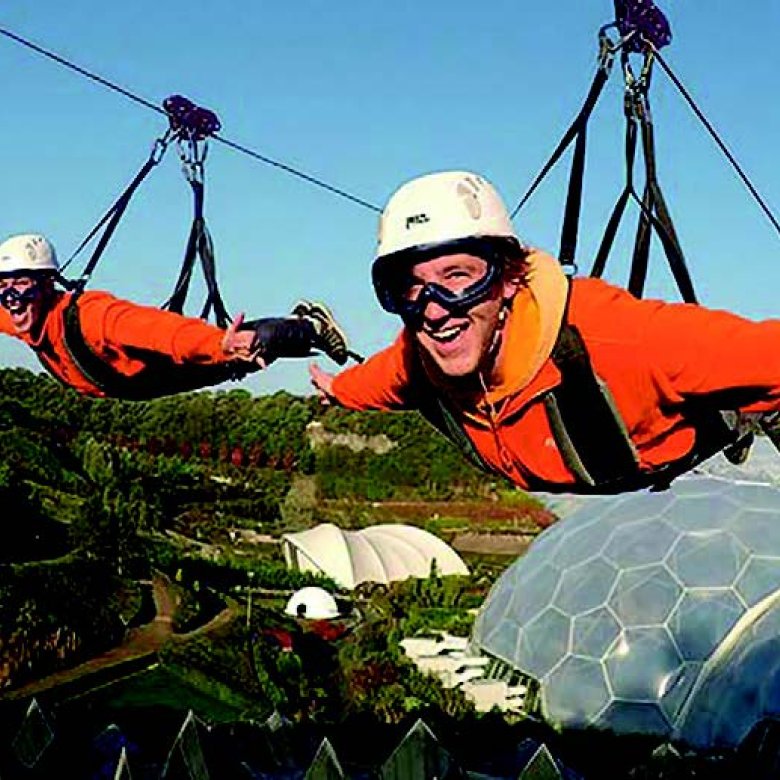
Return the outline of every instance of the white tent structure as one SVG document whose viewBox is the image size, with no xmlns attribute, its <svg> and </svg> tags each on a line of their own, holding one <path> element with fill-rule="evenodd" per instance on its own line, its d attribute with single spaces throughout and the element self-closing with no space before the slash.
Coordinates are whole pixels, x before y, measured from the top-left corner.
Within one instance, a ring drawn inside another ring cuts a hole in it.
<svg viewBox="0 0 780 780">
<path fill-rule="evenodd" d="M 284 611 L 290 616 L 304 618 L 311 620 L 322 620 L 333 619 L 339 616 L 339 609 L 334 596 L 321 587 L 309 586 L 296 591 L 290 598 Z"/>
<path fill-rule="evenodd" d="M 283 549 L 288 566 L 298 570 L 325 574 L 345 589 L 352 589 L 364 582 L 387 583 L 412 577 L 424 578 L 430 575 L 433 563 L 440 575 L 468 574 L 468 568 L 458 554 L 447 544 L 435 535 L 414 526 L 399 524 L 376 525 L 357 531 L 345 531 L 332 524 L 322 524 L 312 529 L 282 536 Z"/>
</svg>

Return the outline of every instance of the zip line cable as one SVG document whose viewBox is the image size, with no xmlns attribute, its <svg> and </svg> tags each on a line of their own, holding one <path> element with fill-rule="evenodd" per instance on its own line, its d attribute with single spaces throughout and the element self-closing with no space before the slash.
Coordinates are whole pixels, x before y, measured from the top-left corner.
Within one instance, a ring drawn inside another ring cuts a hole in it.
<svg viewBox="0 0 780 780">
<path fill-rule="evenodd" d="M 659 64 L 718 146 L 750 193 L 756 201 L 775 229 L 780 235 L 780 223 L 769 206 L 752 183 L 738 162 L 717 133 L 712 125 L 698 106 L 689 92 L 672 70 L 655 46 L 649 44 L 653 50 L 653 55 Z"/>
<path fill-rule="evenodd" d="M 160 107 L 149 101 L 117 85 L 100 76 L 81 67 L 67 60 L 63 57 L 36 44 L 4 28 L 0 28 L 0 33 L 10 39 L 98 83 L 107 88 L 119 93 L 133 101 L 165 116 L 165 111 Z"/>
<path fill-rule="evenodd" d="M 267 157 L 243 145 L 216 134 L 212 138 L 224 145 L 235 150 L 290 174 L 332 193 L 377 213 L 381 214 L 382 208 L 348 192 L 327 183 L 313 176 L 279 161 Z"/>
<path fill-rule="evenodd" d="M 717 145 L 779 235 L 780 223 L 770 208 L 688 91 L 653 44 L 648 42 L 655 58 Z M 84 68 L 60 55 L 37 44 L 7 29 L 0 27 L 0 34 L 29 49 L 117 93 L 142 106 L 165 116 L 166 112 L 161 107 L 100 75 Z M 225 146 L 265 164 L 269 165 L 338 196 L 377 213 L 383 210 L 378 206 L 345 190 L 330 184 L 319 178 L 262 154 L 244 145 L 215 133 L 212 138 Z M 536 181 L 511 213 L 513 219 L 521 207 L 530 197 L 540 181 Z"/>
<path fill-rule="evenodd" d="M 731 165 L 733 169 L 777 232 L 780 235 L 780 222 L 717 132 L 681 81 L 676 75 L 661 54 L 658 47 L 646 37 L 642 35 L 642 42 L 651 51 L 653 56 Z M 582 130 L 590 115 L 601 88 L 608 77 L 611 64 L 611 60 L 601 60 L 597 77 L 594 81 L 583 106 L 554 151 L 512 211 L 509 218 L 514 219 L 534 193 L 541 182 L 558 161 L 566 149 Z M 628 41 L 630 36 L 623 39 L 621 45 Z"/>
<path fill-rule="evenodd" d="M 86 69 L 63 57 L 7 29 L 0 27 L 0 34 L 21 45 L 123 96 L 144 107 L 166 116 L 166 112 L 159 106 L 129 90 L 122 87 L 102 76 Z M 382 209 L 378 206 L 345 190 L 330 184 L 319 178 L 262 154 L 248 147 L 214 133 L 211 137 L 216 141 L 232 149 L 263 163 L 276 168 L 338 196 L 377 213 L 381 213 Z"/>
</svg>

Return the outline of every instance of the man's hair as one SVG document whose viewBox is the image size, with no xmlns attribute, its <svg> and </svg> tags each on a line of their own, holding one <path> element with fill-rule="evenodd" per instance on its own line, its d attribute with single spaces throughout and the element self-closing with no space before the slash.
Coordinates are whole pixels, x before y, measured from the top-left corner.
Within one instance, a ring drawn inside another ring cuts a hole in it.
<svg viewBox="0 0 780 780">
<path fill-rule="evenodd" d="M 495 245 L 499 253 L 504 258 L 504 277 L 510 276 L 519 281 L 521 285 L 527 284 L 528 279 L 529 267 L 528 256 L 531 250 L 514 237 L 496 237 L 491 239 L 491 243 Z"/>
</svg>

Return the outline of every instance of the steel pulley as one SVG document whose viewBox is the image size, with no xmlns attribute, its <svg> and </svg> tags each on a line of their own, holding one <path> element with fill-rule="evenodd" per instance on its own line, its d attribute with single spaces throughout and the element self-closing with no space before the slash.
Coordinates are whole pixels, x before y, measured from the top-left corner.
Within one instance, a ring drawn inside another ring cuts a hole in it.
<svg viewBox="0 0 780 780">
<path fill-rule="evenodd" d="M 650 0 L 615 0 L 615 23 L 624 42 L 623 46 L 625 51 L 633 53 L 646 52 L 648 42 L 657 50 L 671 43 L 672 38 L 671 30 L 668 20 L 661 10 Z"/>
</svg>

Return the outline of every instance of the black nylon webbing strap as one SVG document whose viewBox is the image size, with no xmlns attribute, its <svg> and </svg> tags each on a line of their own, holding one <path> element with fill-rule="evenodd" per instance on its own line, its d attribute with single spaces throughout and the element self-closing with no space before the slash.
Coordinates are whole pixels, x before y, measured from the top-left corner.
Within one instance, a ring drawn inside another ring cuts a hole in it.
<svg viewBox="0 0 780 780">
<path fill-rule="evenodd" d="M 109 397 L 130 400 L 147 400 L 167 395 L 190 391 L 232 380 L 241 379 L 253 370 L 249 365 L 220 364 L 216 365 L 179 365 L 159 354 L 145 354 L 146 366 L 141 372 L 132 376 L 121 374 L 94 352 L 84 338 L 80 322 L 78 304 L 79 295 L 74 294 L 64 312 L 64 345 L 71 359 L 85 378 Z M 45 354 L 38 352 L 38 358 L 46 370 L 56 378 L 60 379 Z"/>
<path fill-rule="evenodd" d="M 655 157 L 655 137 L 646 94 L 641 94 L 635 102 L 635 111 L 641 128 L 642 146 L 645 165 L 645 190 L 640 204 L 641 211 L 636 238 L 630 278 L 628 288 L 637 298 L 642 296 L 648 265 L 651 226 L 656 231 L 683 300 L 690 303 L 696 303 L 696 298 L 693 283 L 687 268 L 684 256 L 673 222 L 658 181 Z"/>
<path fill-rule="evenodd" d="M 586 153 L 587 133 L 587 125 L 583 124 L 578 133 L 571 168 L 560 241 L 559 256 L 560 263 L 564 266 L 574 267 L 576 263 L 576 253 L 581 206 Z"/>
<path fill-rule="evenodd" d="M 198 238 L 199 234 L 198 227 L 199 217 L 202 218 L 203 190 L 202 185 L 199 191 L 195 182 L 191 182 L 194 202 L 194 214 L 179 275 L 175 284 L 173 292 L 168 300 L 163 304 L 162 308 L 181 314 L 188 294 L 195 262 L 198 252 Z"/>
<path fill-rule="evenodd" d="M 201 180 L 192 176 L 187 178 L 193 191 L 193 219 L 180 272 L 172 294 L 168 300 L 163 304 L 162 308 L 182 314 L 187 297 L 196 259 L 200 259 L 202 269 L 207 290 L 207 297 L 200 315 L 205 320 L 213 310 L 216 323 L 219 327 L 226 328 L 231 319 L 220 293 L 217 281 L 213 242 L 207 227 L 204 215 L 204 186 Z"/>
<path fill-rule="evenodd" d="M 608 258 L 628 201 L 634 193 L 633 170 L 636 152 L 637 128 L 635 118 L 627 112 L 626 117 L 625 144 L 625 155 L 626 185 L 614 205 L 589 276 L 599 278 L 603 275 Z"/>
<path fill-rule="evenodd" d="M 566 131 L 548 160 L 511 213 L 512 219 L 530 198 L 546 175 L 554 166 L 571 143 L 581 135 L 586 127 L 591 114 L 609 77 L 612 61 L 610 57 L 602 62 L 595 75 L 584 103 L 574 120 Z M 569 190 L 577 191 L 577 185 L 572 186 L 571 180 Z M 584 146 L 580 154 L 584 157 Z M 581 180 L 578 186 L 581 192 Z M 573 167 L 572 174 L 576 173 Z"/>
<path fill-rule="evenodd" d="M 152 154 L 127 187 L 83 240 L 62 268 L 63 271 L 94 237 L 103 228 L 102 234 L 82 272 L 79 279 L 75 284 L 76 289 L 83 290 L 88 282 L 126 210 L 133 195 L 143 181 L 159 161 L 159 157 Z"/>
<path fill-rule="evenodd" d="M 201 219 L 199 227 L 198 246 L 198 251 L 201 262 L 201 266 L 208 291 L 207 299 L 201 313 L 201 318 L 207 319 L 213 309 L 215 320 L 218 326 L 224 328 L 230 324 L 231 318 L 223 301 L 218 286 L 213 241 L 204 219 Z"/>
<path fill-rule="evenodd" d="M 551 425 L 561 452 L 571 470 L 592 487 L 640 472 L 636 455 L 606 387 L 600 382 L 594 372 L 580 333 L 573 325 L 563 324 L 551 356 L 562 377 L 561 383 L 550 392 L 550 399 L 546 404 Z"/>
<path fill-rule="evenodd" d="M 70 356 L 81 372 L 88 380 L 106 394 L 112 397 L 128 397 L 129 393 L 134 395 L 136 391 L 136 383 L 121 375 L 117 372 L 107 363 L 99 358 L 87 344 L 82 332 L 79 316 L 78 303 L 79 296 L 74 294 L 64 312 L 64 344 Z"/>
<path fill-rule="evenodd" d="M 692 400 L 685 414 L 696 430 L 695 446 L 684 456 L 650 471 L 641 471 L 634 448 L 619 412 L 606 385 L 595 374 L 582 337 L 576 327 L 564 322 L 551 358 L 561 373 L 561 383 L 543 398 L 552 433 L 565 464 L 577 479 L 574 485 L 547 482 L 527 474 L 530 489 L 552 492 L 573 492 L 585 494 L 613 494 L 643 489 L 664 490 L 677 477 L 722 450 L 734 463 L 750 444 L 752 433 L 730 425 L 721 411 Z M 429 393 L 417 406 L 421 414 L 449 440 L 476 466 L 487 473 L 501 474 L 485 461 L 459 422 L 435 389 L 428 385 Z"/>
<path fill-rule="evenodd" d="M 609 65 L 603 65 L 597 72 L 583 107 L 556 151 L 558 157 L 572 140 L 576 138 L 575 146 L 570 173 L 560 241 L 559 259 L 562 265 L 576 268 L 576 252 L 581 205 L 586 154 L 587 134 L 587 124 L 598 99 L 609 76 Z M 545 175 L 557 158 L 553 158 L 541 175 Z"/>
<path fill-rule="evenodd" d="M 431 395 L 420 404 L 419 410 L 426 420 L 438 430 L 474 465 L 482 471 L 493 474 L 499 473 L 484 460 L 473 443 L 441 397 L 437 393 L 431 386 Z"/>
<path fill-rule="evenodd" d="M 647 91 L 653 59 L 646 57 L 642 78 L 638 82 L 628 75 L 624 107 L 626 121 L 625 140 L 625 161 L 626 183 L 612 210 L 590 273 L 594 278 L 602 276 L 629 199 L 633 198 L 640 208 L 627 289 L 637 297 L 642 297 L 647 276 L 651 237 L 654 230 L 662 245 L 670 268 L 683 300 L 692 303 L 697 302 L 694 286 L 686 265 L 683 251 L 658 180 L 656 164 L 654 127 L 651 119 Z M 638 135 L 641 135 L 645 178 L 644 190 L 641 198 L 636 192 L 633 175 Z"/>
<path fill-rule="evenodd" d="M 655 490 L 666 489 L 674 479 L 721 450 L 733 462 L 744 455 L 754 436 L 748 429 L 742 429 L 739 418 L 731 426 L 725 414 L 701 401 L 690 400 L 685 415 L 696 431 L 695 445 L 687 455 L 650 471 L 642 471 L 621 417 L 606 386 L 595 374 L 582 338 L 575 326 L 564 323 L 552 357 L 562 376 L 562 382 L 544 400 L 552 432 L 565 463 L 579 481 L 575 492 L 599 494 L 616 493 L 648 488 Z M 564 489 L 559 484 L 545 487 L 553 492 Z"/>
</svg>

